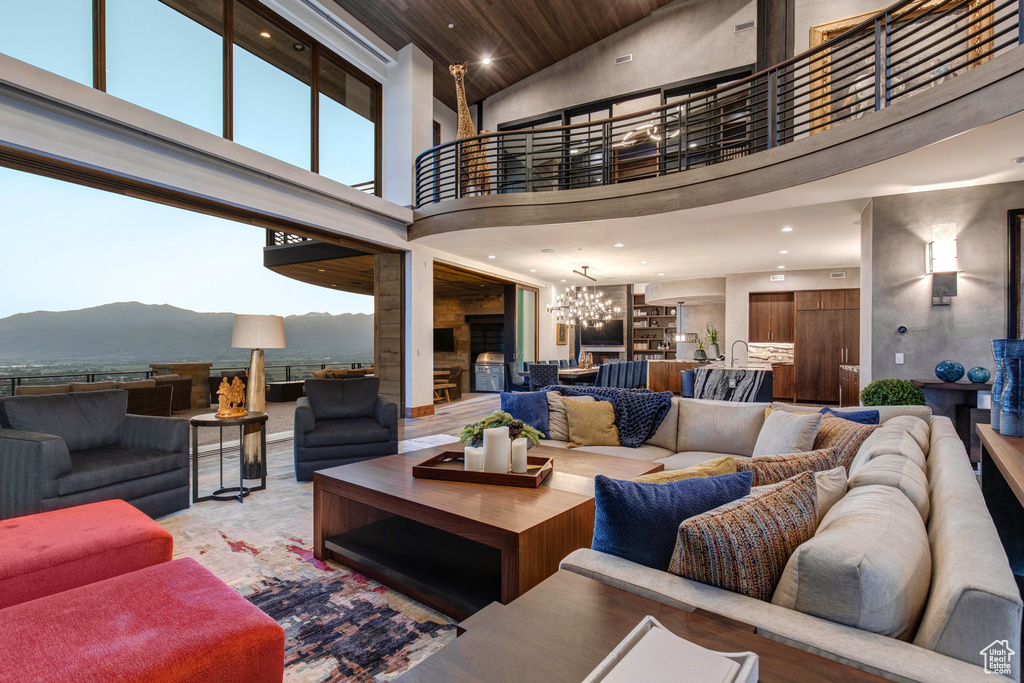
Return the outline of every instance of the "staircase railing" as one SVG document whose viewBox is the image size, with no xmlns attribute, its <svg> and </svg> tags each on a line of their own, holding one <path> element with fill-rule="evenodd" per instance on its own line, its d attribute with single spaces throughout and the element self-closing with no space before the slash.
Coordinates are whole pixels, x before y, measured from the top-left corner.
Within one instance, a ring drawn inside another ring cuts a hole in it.
<svg viewBox="0 0 1024 683">
<path fill-rule="evenodd" d="M 423 152 L 416 159 L 416 207 L 447 200 L 487 194 L 566 190 L 634 181 L 719 163 L 789 143 L 882 108 L 952 78 L 1024 42 L 1020 24 L 1024 0 L 902 0 L 832 40 L 766 70 L 705 93 L 626 116 L 567 126 L 498 132 L 446 143 Z"/>
</svg>

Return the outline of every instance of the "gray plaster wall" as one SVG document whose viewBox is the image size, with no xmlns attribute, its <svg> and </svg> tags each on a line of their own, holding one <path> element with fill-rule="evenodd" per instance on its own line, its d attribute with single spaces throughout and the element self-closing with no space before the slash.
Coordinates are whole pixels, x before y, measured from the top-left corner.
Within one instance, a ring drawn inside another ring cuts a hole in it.
<svg viewBox="0 0 1024 683">
<path fill-rule="evenodd" d="M 1024 207 L 1024 182 L 873 198 L 870 247 L 872 268 L 870 329 L 872 341 L 871 376 L 875 378 L 934 379 L 934 365 L 945 359 L 957 360 L 967 368 L 978 365 L 993 369 L 990 339 L 1005 337 L 1007 314 L 1008 243 L 1007 210 Z M 956 223 L 958 245 L 958 295 L 949 306 L 931 306 L 932 277 L 925 274 L 925 250 L 932 236 L 933 224 Z M 895 365 L 895 353 L 904 353 L 905 365 Z M 910 330 L 901 336 L 896 330 L 902 324 Z"/>
<path fill-rule="evenodd" d="M 756 4 L 755 0 L 681 0 L 653 13 L 648 17 L 487 98 L 484 102 L 484 127 L 494 131 L 501 124 L 593 101 L 642 90 L 754 63 L 756 59 L 756 30 L 733 33 L 734 25 L 756 19 Z M 630 53 L 634 56 L 631 62 L 617 66 L 612 65 L 615 58 Z"/>
</svg>

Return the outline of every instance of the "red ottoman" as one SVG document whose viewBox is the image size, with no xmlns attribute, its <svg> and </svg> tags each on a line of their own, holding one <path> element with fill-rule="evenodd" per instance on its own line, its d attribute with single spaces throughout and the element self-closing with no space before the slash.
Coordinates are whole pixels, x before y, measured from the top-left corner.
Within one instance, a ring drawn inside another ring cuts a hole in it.
<svg viewBox="0 0 1024 683">
<path fill-rule="evenodd" d="M 112 500 L 0 521 L 0 609 L 116 576 L 171 560 L 173 541 L 170 533 L 143 513 L 124 501 Z"/>
<path fill-rule="evenodd" d="M 0 679 L 23 682 L 130 683 L 220 683 L 279 683 L 283 680 L 285 634 L 280 625 L 193 560 L 188 558 L 156 565 L 59 594 L 16 605 L 0 611 Z"/>
</svg>

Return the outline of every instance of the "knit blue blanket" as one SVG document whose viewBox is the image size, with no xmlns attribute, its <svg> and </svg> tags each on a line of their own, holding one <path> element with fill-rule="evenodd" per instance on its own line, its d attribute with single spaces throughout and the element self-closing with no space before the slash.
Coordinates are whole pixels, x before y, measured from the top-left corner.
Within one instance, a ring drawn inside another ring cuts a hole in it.
<svg viewBox="0 0 1024 683">
<path fill-rule="evenodd" d="M 565 396 L 591 396 L 611 402 L 615 413 L 620 445 L 632 448 L 637 448 L 654 435 L 670 409 L 671 405 L 672 392 L 654 392 L 644 389 L 633 389 L 556 385 L 546 387 L 546 390 L 557 390 Z"/>
</svg>

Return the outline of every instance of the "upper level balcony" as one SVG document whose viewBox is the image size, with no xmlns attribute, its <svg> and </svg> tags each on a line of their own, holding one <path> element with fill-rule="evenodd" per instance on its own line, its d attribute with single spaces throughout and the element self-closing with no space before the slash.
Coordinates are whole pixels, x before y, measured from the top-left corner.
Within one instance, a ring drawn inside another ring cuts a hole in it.
<svg viewBox="0 0 1024 683">
<path fill-rule="evenodd" d="M 1016 47 L 1023 42 L 1020 0 L 902 0 L 846 32 L 776 66 L 711 91 L 634 114 L 576 125 L 497 132 L 435 146 L 419 155 L 416 165 L 416 223 L 409 229 L 412 238 L 471 228 L 568 222 L 661 213 L 745 197 L 806 183 L 884 160 L 1024 110 L 1017 76 L 1024 66 Z M 914 118 L 914 132 L 900 128 Z M 939 113 L 925 125 L 921 115 Z"/>
</svg>

